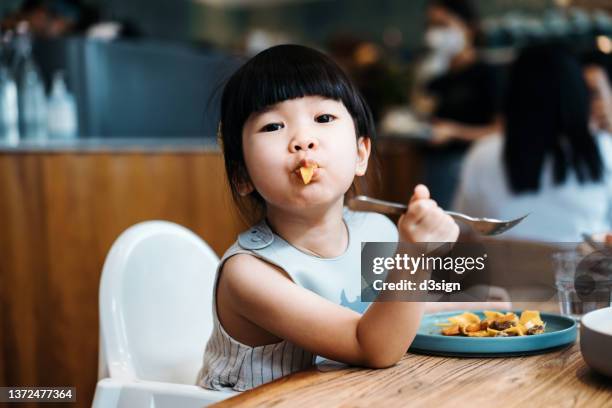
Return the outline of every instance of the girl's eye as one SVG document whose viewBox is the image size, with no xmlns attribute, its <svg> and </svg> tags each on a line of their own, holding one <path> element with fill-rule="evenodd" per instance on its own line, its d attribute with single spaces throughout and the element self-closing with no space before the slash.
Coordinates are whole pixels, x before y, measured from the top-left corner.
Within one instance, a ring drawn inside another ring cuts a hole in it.
<svg viewBox="0 0 612 408">
<path fill-rule="evenodd" d="M 282 123 L 270 123 L 261 128 L 261 130 L 259 131 L 266 132 L 271 132 L 279 130 L 285 127 L 284 126 Z"/>
<path fill-rule="evenodd" d="M 316 122 L 321 123 L 327 123 L 332 121 L 336 119 L 336 117 L 330 114 L 324 114 L 320 115 L 315 118 Z"/>
</svg>

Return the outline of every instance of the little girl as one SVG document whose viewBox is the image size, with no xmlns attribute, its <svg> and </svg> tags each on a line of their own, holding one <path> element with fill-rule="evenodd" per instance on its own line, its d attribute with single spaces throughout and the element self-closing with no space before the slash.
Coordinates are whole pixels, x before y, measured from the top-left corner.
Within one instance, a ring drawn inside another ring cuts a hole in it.
<svg viewBox="0 0 612 408">
<path fill-rule="evenodd" d="M 243 213 L 256 221 L 253 227 L 239 235 L 237 241 L 224 255 L 218 268 L 213 299 L 214 329 L 205 349 L 204 362 L 197 381 L 203 388 L 218 389 L 229 387 L 241 392 L 312 365 L 316 355 L 360 366 L 380 368 L 393 365 L 405 354 L 415 336 L 426 304 L 416 302 L 360 302 L 360 254 L 362 241 L 455 242 L 459 232 L 458 226 L 430 199 L 428 189 L 423 185 L 416 187 L 406 212 L 401 216 L 396 227 L 387 217 L 378 214 L 351 212 L 344 207 L 345 192 L 355 189 L 354 181 L 366 172 L 374 130 L 370 111 L 361 95 L 333 61 L 317 51 L 298 45 L 282 45 L 265 50 L 250 60 L 228 80 L 222 96 L 220 133 L 228 178 L 235 201 Z"/>
</svg>

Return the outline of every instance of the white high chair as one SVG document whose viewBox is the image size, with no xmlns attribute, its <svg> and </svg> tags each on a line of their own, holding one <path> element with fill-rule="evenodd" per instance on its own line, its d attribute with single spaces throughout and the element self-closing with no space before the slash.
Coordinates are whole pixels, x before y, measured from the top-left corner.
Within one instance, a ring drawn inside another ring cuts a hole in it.
<svg viewBox="0 0 612 408">
<path fill-rule="evenodd" d="M 176 408 L 199 408 L 232 396 L 234 392 L 209 391 L 195 385 L 198 370 L 201 365 L 205 344 L 212 330 L 212 291 L 215 273 L 219 259 L 206 243 L 188 229 L 170 222 L 160 221 L 148 221 L 133 226 L 122 233 L 113 245 L 106 259 L 101 277 L 99 298 L 100 314 L 100 335 L 99 378 L 93 402 L 93 408 L 119 407 Z"/>
</svg>

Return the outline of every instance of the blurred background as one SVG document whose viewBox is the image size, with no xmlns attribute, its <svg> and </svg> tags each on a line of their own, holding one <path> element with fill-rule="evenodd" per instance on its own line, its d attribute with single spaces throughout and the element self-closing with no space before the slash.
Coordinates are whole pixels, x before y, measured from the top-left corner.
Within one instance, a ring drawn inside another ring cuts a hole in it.
<svg viewBox="0 0 612 408">
<path fill-rule="evenodd" d="M 17 83 L 27 70 L 21 62 L 31 57 L 47 99 L 55 95 L 58 102 L 49 108 L 63 110 L 64 92 L 59 83 L 65 83 L 74 103 L 75 120 L 65 114 L 42 129 L 47 121 L 43 108 L 37 109 L 34 102 L 22 106 L 21 118 L 30 117 L 41 125 L 19 125 L 19 136 L 5 129 L 5 139 L 53 137 L 57 126 L 76 130 L 66 132 L 77 138 L 140 137 L 214 137 L 216 105 L 211 99 L 226 76 L 245 58 L 273 44 L 292 42 L 309 45 L 328 52 L 349 71 L 367 97 L 379 123 L 386 112 L 395 107 L 408 107 L 419 81 L 417 65 L 427 54 L 426 30 L 437 17 L 428 16 L 427 1 L 369 0 L 226 0 L 127 1 L 65 0 L 4 0 L 0 6 L 3 38 L 1 59 Z M 475 42 L 480 60 L 501 68 L 511 61 L 517 49 L 536 42 L 554 39 L 565 41 L 582 52 L 598 49 L 605 53 L 612 51 L 612 19 L 605 1 L 534 0 L 514 1 L 473 1 L 474 14 L 459 16 L 479 31 Z M 30 88 L 21 93 L 37 93 Z M 19 101 L 29 96 L 17 94 Z M 33 53 L 28 57 L 30 41 Z"/>
<path fill-rule="evenodd" d="M 38 385 L 77 386 L 78 406 L 90 406 L 97 380 L 99 280 L 105 258 L 114 240 L 127 228 L 143 220 L 164 219 L 183 225 L 197 233 L 221 256 L 247 225 L 234 210 L 216 137 L 220 94 L 225 80 L 249 57 L 275 44 L 300 43 L 326 52 L 348 72 L 368 101 L 377 125 L 376 144 L 380 178 L 369 170 L 370 196 L 406 203 L 416 183 L 426 183 L 439 205 L 473 215 L 508 219 L 531 213 L 523 223 L 503 237 L 542 242 L 581 241 L 584 233 L 603 241 L 612 228 L 612 94 L 609 80 L 612 51 L 612 2 L 605 0 L 221 0 L 1 0 L 0 13 L 0 385 Z"/>
</svg>

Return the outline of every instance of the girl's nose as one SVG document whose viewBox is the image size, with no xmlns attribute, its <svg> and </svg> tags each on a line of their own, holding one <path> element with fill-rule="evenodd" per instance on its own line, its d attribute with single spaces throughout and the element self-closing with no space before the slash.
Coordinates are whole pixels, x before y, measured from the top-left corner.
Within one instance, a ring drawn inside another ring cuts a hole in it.
<svg viewBox="0 0 612 408">
<path fill-rule="evenodd" d="M 295 152 L 303 150 L 309 150 L 314 149 L 318 146 L 318 142 L 315 138 L 309 137 L 296 137 L 291 141 L 290 146 L 290 151 Z"/>
</svg>

